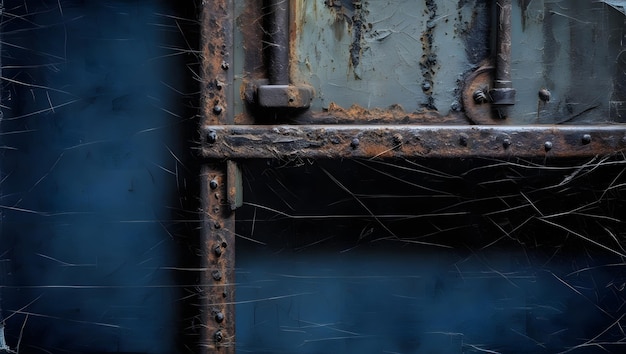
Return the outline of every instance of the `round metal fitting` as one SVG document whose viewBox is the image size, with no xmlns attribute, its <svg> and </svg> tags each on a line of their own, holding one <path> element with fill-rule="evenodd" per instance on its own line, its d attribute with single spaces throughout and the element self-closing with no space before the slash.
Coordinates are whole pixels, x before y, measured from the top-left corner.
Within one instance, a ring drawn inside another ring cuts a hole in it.
<svg viewBox="0 0 626 354">
<path fill-rule="evenodd" d="M 217 139 L 217 134 L 215 130 L 210 130 L 206 135 L 206 141 L 209 143 L 215 143 Z"/>
<path fill-rule="evenodd" d="M 209 183 L 210 188 L 213 190 L 217 189 L 219 185 L 216 179 L 212 179 Z"/>
<path fill-rule="evenodd" d="M 476 104 L 483 104 L 488 102 L 488 100 L 487 95 L 484 90 L 480 89 L 473 92 L 473 99 Z"/>
<path fill-rule="evenodd" d="M 214 317 L 216 322 L 218 323 L 222 323 L 223 322 L 225 317 L 223 313 L 221 312 L 217 312 Z"/>
<path fill-rule="evenodd" d="M 215 105 L 213 108 L 213 113 L 217 115 L 221 114 L 223 110 L 223 107 L 220 105 Z"/>
<path fill-rule="evenodd" d="M 220 245 L 216 245 L 214 248 L 214 252 L 215 256 L 220 257 L 222 255 L 223 251 L 221 246 Z"/>
<path fill-rule="evenodd" d="M 216 333 L 215 331 L 214 338 L 216 342 L 222 342 L 223 340 L 223 335 L 221 331 L 217 331 Z"/>
<path fill-rule="evenodd" d="M 547 141 L 544 143 L 544 147 L 545 151 L 550 151 L 553 147 L 553 143 L 551 141 Z"/>
<path fill-rule="evenodd" d="M 551 94 L 549 90 L 545 88 L 543 88 L 538 91 L 538 96 L 541 101 L 545 102 L 549 102 L 551 97 Z"/>
<path fill-rule="evenodd" d="M 463 133 L 461 133 L 459 137 L 459 144 L 463 146 L 467 146 L 468 144 L 469 136 L 467 134 Z"/>
<path fill-rule="evenodd" d="M 505 138 L 503 141 L 503 147 L 506 149 L 508 149 L 512 144 L 511 140 L 509 138 Z"/>
<path fill-rule="evenodd" d="M 220 271 L 219 270 L 215 270 L 212 272 L 212 276 L 215 281 L 220 281 L 222 279 L 222 275 Z"/>
<path fill-rule="evenodd" d="M 582 138 L 582 143 L 586 145 L 587 144 L 591 143 L 592 138 L 590 134 L 584 134 Z"/>
<path fill-rule="evenodd" d="M 354 149 L 356 149 L 360 144 L 360 142 L 358 138 L 353 138 L 350 144 L 350 146 Z"/>
</svg>

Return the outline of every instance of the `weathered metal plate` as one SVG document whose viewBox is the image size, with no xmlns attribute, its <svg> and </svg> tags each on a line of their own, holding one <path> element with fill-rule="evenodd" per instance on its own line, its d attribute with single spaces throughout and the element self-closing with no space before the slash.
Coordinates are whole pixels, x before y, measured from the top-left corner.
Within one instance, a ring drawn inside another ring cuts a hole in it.
<svg viewBox="0 0 626 354">
<path fill-rule="evenodd" d="M 201 150 L 202 157 L 215 159 L 277 158 L 281 159 L 316 158 L 347 158 L 470 157 L 484 156 L 495 157 L 569 157 L 613 154 L 626 149 L 626 126 L 569 126 L 565 127 L 545 126 L 504 127 L 468 126 L 364 125 L 343 125 L 303 126 L 282 125 L 278 126 L 203 126 L 205 135 L 215 137 L 212 143 L 205 144 Z"/>
</svg>

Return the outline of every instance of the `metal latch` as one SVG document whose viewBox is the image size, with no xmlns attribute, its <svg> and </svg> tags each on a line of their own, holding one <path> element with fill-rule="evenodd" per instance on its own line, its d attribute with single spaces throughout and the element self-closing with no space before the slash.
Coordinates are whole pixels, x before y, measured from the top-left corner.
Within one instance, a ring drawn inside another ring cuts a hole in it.
<svg viewBox="0 0 626 354">
<path fill-rule="evenodd" d="M 516 90 L 512 87 L 511 72 L 511 22 L 512 0 L 497 0 L 495 5 L 497 14 L 495 23 L 496 41 L 496 47 L 491 59 L 484 62 L 482 66 L 469 75 L 465 81 L 465 87 L 463 93 L 463 102 L 467 117 L 476 124 L 495 124 L 503 122 L 503 118 L 508 117 L 507 107 L 515 104 Z"/>
<path fill-rule="evenodd" d="M 268 67 L 268 79 L 254 82 L 249 89 L 250 93 L 247 97 L 248 102 L 263 108 L 278 109 L 308 109 L 314 96 L 314 87 L 307 85 L 290 85 L 289 70 L 289 53 L 290 49 L 289 40 L 289 0 L 268 0 L 265 9 L 265 32 L 267 36 L 267 41 L 265 53 Z"/>
</svg>

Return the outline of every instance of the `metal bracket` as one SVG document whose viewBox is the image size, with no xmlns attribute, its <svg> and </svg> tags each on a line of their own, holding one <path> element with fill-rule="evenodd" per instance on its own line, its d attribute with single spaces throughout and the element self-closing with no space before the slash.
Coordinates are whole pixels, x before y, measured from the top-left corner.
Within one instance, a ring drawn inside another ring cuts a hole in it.
<svg viewBox="0 0 626 354">
<path fill-rule="evenodd" d="M 512 7 L 511 0 L 497 0 L 496 5 L 497 16 L 496 27 L 496 48 L 495 59 L 488 60 L 466 78 L 462 98 L 467 117 L 475 124 L 502 124 L 508 113 L 507 107 L 515 104 L 516 92 L 512 85 L 511 76 L 511 13 Z"/>
<path fill-rule="evenodd" d="M 258 81 L 251 86 L 252 92 L 246 94 L 248 103 L 255 104 L 263 108 L 278 109 L 304 109 L 309 108 L 314 95 L 313 87 L 306 85 L 291 85 L 289 77 L 289 53 L 290 49 L 289 36 L 289 1 L 281 0 L 268 0 L 266 5 L 265 28 L 268 46 L 265 51 L 268 68 L 268 79 Z"/>
</svg>

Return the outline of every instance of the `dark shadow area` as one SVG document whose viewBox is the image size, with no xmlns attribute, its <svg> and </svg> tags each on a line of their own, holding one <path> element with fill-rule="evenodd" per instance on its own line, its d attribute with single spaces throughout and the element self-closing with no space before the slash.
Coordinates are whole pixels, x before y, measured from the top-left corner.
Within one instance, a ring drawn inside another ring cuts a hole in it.
<svg viewBox="0 0 626 354">
<path fill-rule="evenodd" d="M 623 337 L 624 237 L 626 233 L 622 219 L 625 191 L 624 156 L 620 154 L 584 160 L 494 160 L 470 159 L 391 161 L 358 160 L 350 161 L 250 161 L 245 163 L 245 207 L 238 211 L 238 297 L 237 320 L 238 348 L 243 352 L 422 352 L 455 353 L 489 352 L 522 353 L 588 352 L 601 347 L 611 352 L 620 348 Z"/>
</svg>

